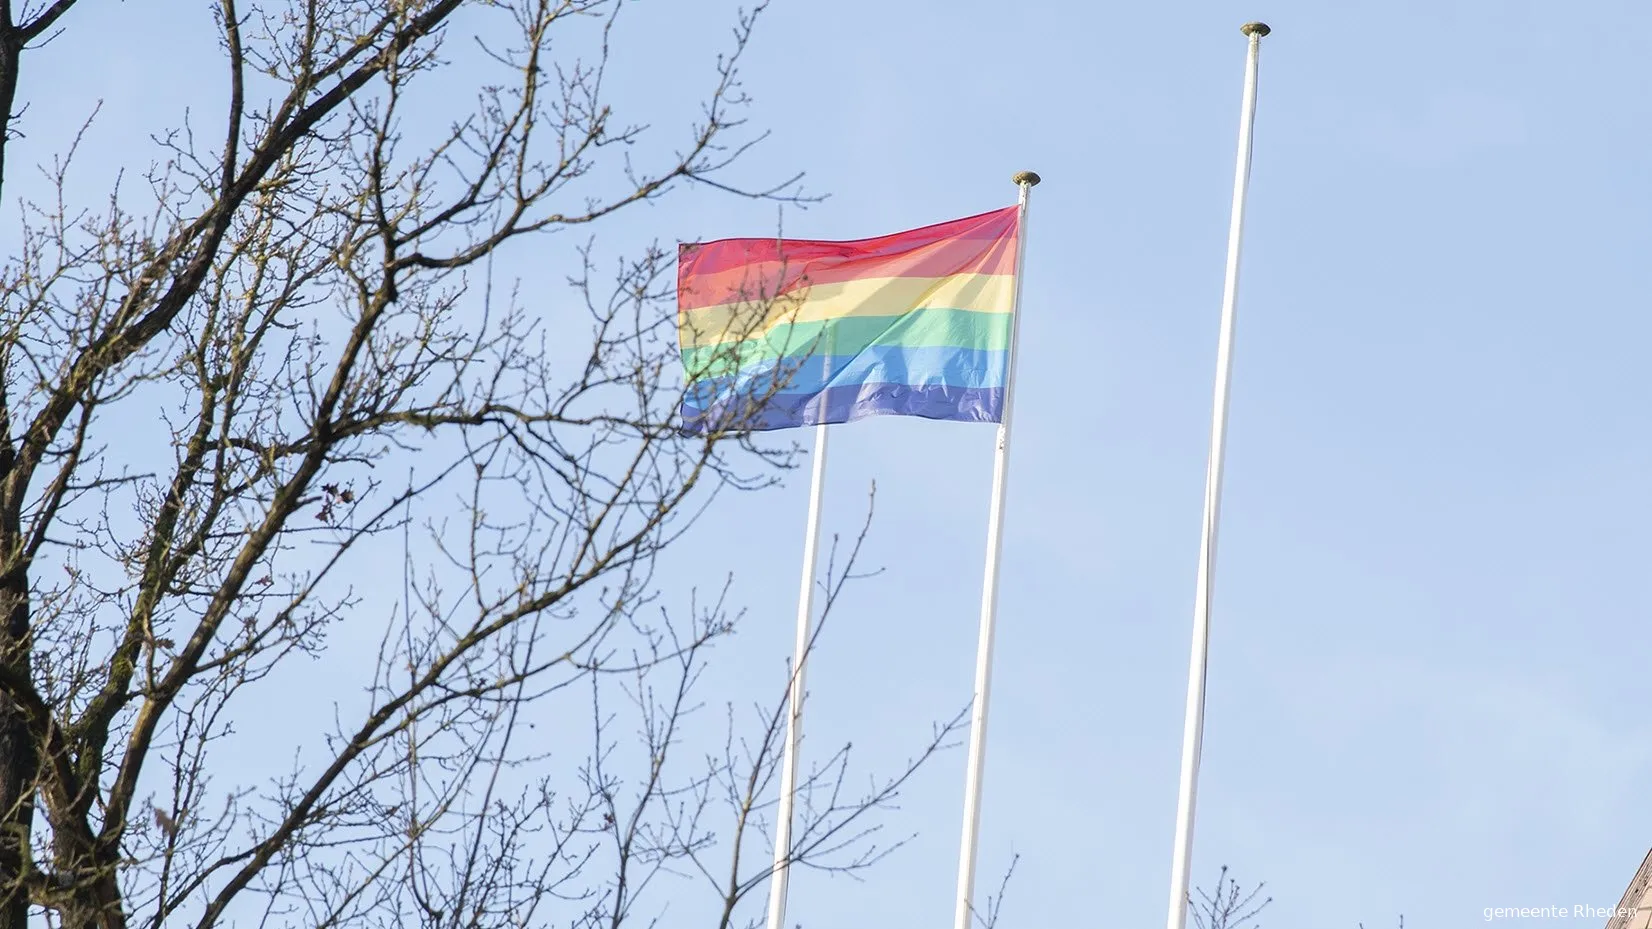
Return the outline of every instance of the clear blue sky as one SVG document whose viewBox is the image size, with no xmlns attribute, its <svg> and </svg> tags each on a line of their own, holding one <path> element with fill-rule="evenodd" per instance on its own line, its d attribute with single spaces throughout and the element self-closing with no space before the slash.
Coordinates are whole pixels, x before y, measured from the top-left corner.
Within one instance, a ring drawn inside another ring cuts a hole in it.
<svg viewBox="0 0 1652 929">
<path fill-rule="evenodd" d="M 784 218 L 788 235 L 841 239 L 889 232 L 1013 203 L 1012 172 L 1040 171 L 1031 221 L 980 872 L 983 894 L 1019 852 L 1006 915 L 1009 926 L 1157 926 L 1164 917 L 1221 280 L 1247 19 L 1268 21 L 1243 276 L 1195 864 L 1201 884 L 1225 863 L 1275 896 L 1266 925 L 1283 929 L 1470 925 L 1490 906 L 1612 905 L 1652 841 L 1652 736 L 1648 723 L 1652 452 L 1649 385 L 1652 104 L 1645 62 L 1652 10 L 1641 3 L 1432 2 L 1084 3 L 1047 0 L 780 0 L 762 25 L 746 73 L 755 122 L 774 134 L 749 162 L 755 176 L 798 168 L 828 201 Z M 991 465 L 990 428 L 889 418 L 834 429 L 827 531 L 853 531 L 870 481 L 880 490 L 869 560 L 885 572 L 854 587 L 810 671 L 809 746 L 853 741 L 867 767 L 888 768 L 969 697 Z M 105 165 L 148 161 L 140 133 L 176 120 L 191 75 L 216 66 L 202 5 L 87 3 L 25 81 L 27 162 L 61 145 L 98 96 L 107 99 L 96 142 Z M 918 837 L 863 881 L 797 874 L 789 912 L 806 926 L 936 926 L 951 918 L 964 754 L 954 750 L 919 777 L 890 830 Z M 752 617 L 729 658 L 754 682 L 781 674 L 788 651 L 806 492 L 802 472 L 777 491 L 724 501 L 671 569 L 676 580 L 736 570 L 735 596 Z M 639 2 L 621 24 L 615 90 L 667 130 L 688 117 L 734 8 L 721 0 Z M 639 211 L 601 231 L 610 246 L 772 232 L 775 207 L 692 195 L 680 205 Z M 514 270 L 550 289 L 562 278 L 522 249 Z"/>
</svg>

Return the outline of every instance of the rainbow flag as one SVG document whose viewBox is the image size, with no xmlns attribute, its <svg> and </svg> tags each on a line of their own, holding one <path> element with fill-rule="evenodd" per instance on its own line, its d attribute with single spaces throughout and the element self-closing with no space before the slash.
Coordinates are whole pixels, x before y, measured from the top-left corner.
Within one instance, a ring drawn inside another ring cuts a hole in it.
<svg viewBox="0 0 1652 929">
<path fill-rule="evenodd" d="M 1019 209 L 1013 207 L 881 237 L 846 242 L 743 238 L 682 245 L 678 254 L 678 324 L 687 388 L 681 411 L 685 430 L 742 429 L 767 430 L 852 421 L 876 415 L 909 415 L 941 420 L 996 422 L 1002 420 L 1014 306 Z"/>
</svg>

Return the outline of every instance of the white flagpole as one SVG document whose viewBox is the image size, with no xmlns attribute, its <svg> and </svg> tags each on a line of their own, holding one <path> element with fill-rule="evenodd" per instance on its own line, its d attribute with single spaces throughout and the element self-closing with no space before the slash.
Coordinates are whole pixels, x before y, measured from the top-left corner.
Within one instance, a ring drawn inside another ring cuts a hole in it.
<svg viewBox="0 0 1652 929">
<path fill-rule="evenodd" d="M 1252 132 L 1255 114 L 1260 40 L 1271 32 L 1266 24 L 1254 22 L 1241 27 L 1249 42 L 1238 144 L 1238 154 L 1230 223 L 1217 362 L 1210 453 L 1207 465 L 1202 537 L 1197 577 L 1192 646 L 1189 675 L 1167 929 L 1185 929 L 1189 902 L 1189 875 L 1197 781 L 1202 744 L 1213 571 L 1217 539 L 1242 233 L 1251 162 Z"/>
<path fill-rule="evenodd" d="M 783 750 L 781 788 L 774 843 L 774 859 L 769 900 L 767 929 L 782 929 L 787 900 L 793 814 L 797 776 L 797 759 L 801 733 L 805 673 L 810 641 L 818 553 L 828 431 L 825 422 L 816 426 L 809 503 L 798 608 L 793 667 L 789 691 L 786 742 Z"/>
<path fill-rule="evenodd" d="M 989 513 L 987 548 L 969 748 L 954 929 L 969 929 L 971 923 L 984 755 L 987 724 L 1004 507 L 1007 479 L 1009 446 L 1024 271 L 1029 191 L 1042 180 L 1035 172 L 1019 172 L 1012 179 L 1019 189 L 1019 212 L 1017 228 L 1016 278 L 1003 412 L 997 433 L 992 496 Z"/>
</svg>

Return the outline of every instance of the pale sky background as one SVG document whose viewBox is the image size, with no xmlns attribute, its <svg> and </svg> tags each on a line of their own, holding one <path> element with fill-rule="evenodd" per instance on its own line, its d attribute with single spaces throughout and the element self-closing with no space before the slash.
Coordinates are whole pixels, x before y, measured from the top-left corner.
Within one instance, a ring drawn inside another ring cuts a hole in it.
<svg viewBox="0 0 1652 929">
<path fill-rule="evenodd" d="M 1270 929 L 1469 926 L 1490 906 L 1614 905 L 1652 840 L 1652 733 L 1647 710 L 1652 431 L 1648 428 L 1652 205 L 1652 84 L 1646 67 L 1652 8 L 1635 2 L 1160 3 L 946 0 L 779 0 L 761 25 L 745 74 L 754 123 L 774 133 L 748 162 L 754 179 L 801 169 L 826 202 L 784 215 L 790 236 L 857 239 L 1010 205 L 1015 170 L 1041 172 L 1032 207 L 980 865 L 983 896 L 1018 852 L 1006 926 L 1158 926 L 1164 921 L 1218 315 L 1247 19 L 1267 21 L 1242 287 L 1195 862 L 1199 884 L 1227 863 L 1242 882 L 1268 881 Z M 970 697 L 993 428 L 890 418 L 834 428 L 826 531 L 853 532 L 874 479 L 879 506 L 867 560 L 885 572 L 852 588 L 811 669 L 807 745 L 818 753 L 849 739 L 869 769 L 888 769 Z M 106 113 L 88 143 L 104 168 L 148 161 L 142 134 L 176 120 L 193 83 L 219 66 L 203 4 L 83 2 L 61 44 L 35 57 L 20 98 L 31 101 L 5 210 L 28 189 L 23 167 L 61 146 L 100 96 Z M 806 471 L 776 491 L 726 500 L 693 535 L 666 577 L 679 587 L 731 571 L 749 622 L 719 670 L 772 686 L 789 652 L 806 498 Z M 804 872 L 793 879 L 790 916 L 808 927 L 949 925 L 965 761 L 956 749 L 919 776 L 889 829 L 917 837 L 861 882 Z M 724 45 L 734 6 L 721 0 L 653 0 L 629 10 L 618 31 L 614 91 L 675 142 Z M 772 233 L 776 208 L 696 193 L 598 229 L 609 246 Z M 560 300 L 562 271 L 523 245 L 511 271 Z"/>
</svg>

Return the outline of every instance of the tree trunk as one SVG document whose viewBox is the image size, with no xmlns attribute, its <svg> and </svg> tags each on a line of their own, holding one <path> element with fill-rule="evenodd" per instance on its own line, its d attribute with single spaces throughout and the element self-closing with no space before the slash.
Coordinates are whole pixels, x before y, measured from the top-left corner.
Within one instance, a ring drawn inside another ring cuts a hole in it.
<svg viewBox="0 0 1652 929">
<path fill-rule="evenodd" d="M 0 693 L 0 929 L 26 929 L 28 902 L 23 882 L 28 866 L 34 811 L 35 778 L 38 771 L 38 752 L 22 708 L 9 698 Z M 0 579 L 0 663 L 12 680 L 30 680 L 32 669 L 30 641 L 30 606 L 27 575 L 24 565 L 17 564 Z M 15 509 L 7 505 L 0 517 L 0 556 L 12 562 L 21 548 Z M 9 460 L 0 460 L 0 474 L 8 470 Z M 11 459 L 9 447 L 0 459 Z"/>
<path fill-rule="evenodd" d="M 28 897 L 24 884 L 30 858 L 38 753 L 21 707 L 0 692 L 0 929 L 27 929 Z M 0 605 L 0 665 L 13 680 L 32 681 L 31 615 L 27 567 L 22 561 L 22 538 L 20 522 L 22 488 L 10 485 L 16 457 L 12 441 L 8 398 L 0 395 L 0 484 L 11 488 L 0 502 Z M 6 150 L 10 141 L 22 41 L 8 13 L 0 23 L 0 114 L 5 114 L 0 129 L 0 191 L 4 190 Z M 0 367 L 0 391 L 9 391 L 11 374 Z"/>
</svg>

